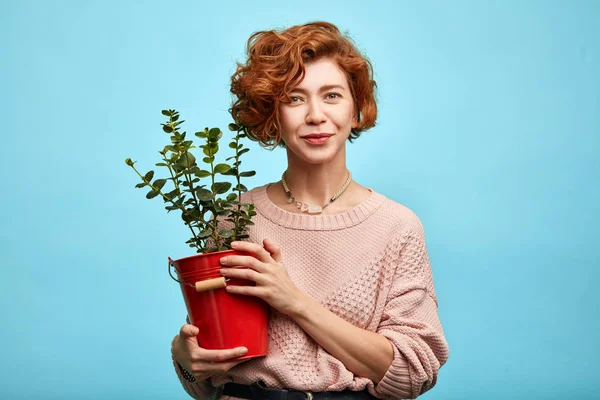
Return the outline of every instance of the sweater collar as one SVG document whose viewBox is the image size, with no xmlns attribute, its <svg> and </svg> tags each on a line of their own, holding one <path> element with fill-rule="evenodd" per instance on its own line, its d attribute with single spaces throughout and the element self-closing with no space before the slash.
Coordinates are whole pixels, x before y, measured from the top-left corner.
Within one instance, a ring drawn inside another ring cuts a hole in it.
<svg viewBox="0 0 600 400">
<path fill-rule="evenodd" d="M 271 184 L 265 184 L 254 189 L 248 192 L 251 196 L 251 201 L 255 206 L 256 211 L 271 221 L 283 227 L 301 230 L 334 230 L 346 228 L 359 224 L 365 220 L 377 210 L 384 202 L 385 196 L 376 192 L 370 188 L 371 194 L 367 199 L 358 205 L 344 212 L 331 215 L 314 215 L 302 213 L 296 213 L 285 210 L 273 203 L 269 198 L 267 194 L 267 187 Z"/>
</svg>

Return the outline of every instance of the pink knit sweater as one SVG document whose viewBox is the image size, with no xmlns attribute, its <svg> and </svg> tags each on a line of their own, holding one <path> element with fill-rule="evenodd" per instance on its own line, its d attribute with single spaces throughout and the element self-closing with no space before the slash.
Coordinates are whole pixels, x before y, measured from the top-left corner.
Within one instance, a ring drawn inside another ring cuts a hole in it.
<svg viewBox="0 0 600 400">
<path fill-rule="evenodd" d="M 242 363 L 223 374 L 215 375 L 208 381 L 190 383 L 185 380 L 174 365 L 183 387 L 195 399 L 228 398 L 220 395 L 220 386 L 227 382 L 249 384 L 262 379 L 270 387 L 317 391 L 363 390 L 365 386 L 372 395 L 384 399 L 414 398 L 435 386 L 439 369 L 449 358 L 449 348 L 437 313 L 437 302 L 422 224 L 417 216 L 408 208 L 370 189 L 371 197 L 351 210 L 335 215 L 311 215 L 288 212 L 278 207 L 269 199 L 264 185 L 242 194 L 242 202 L 254 202 L 257 213 L 249 230 L 249 241 L 260 244 L 264 238 L 271 239 L 281 247 L 284 263 L 292 280 L 299 288 L 319 301 L 329 310 L 356 326 L 385 336 L 393 344 L 394 360 L 382 380 L 376 385 L 369 379 L 355 375 L 322 348 L 289 317 L 271 309 L 269 327 L 269 355 Z"/>
</svg>

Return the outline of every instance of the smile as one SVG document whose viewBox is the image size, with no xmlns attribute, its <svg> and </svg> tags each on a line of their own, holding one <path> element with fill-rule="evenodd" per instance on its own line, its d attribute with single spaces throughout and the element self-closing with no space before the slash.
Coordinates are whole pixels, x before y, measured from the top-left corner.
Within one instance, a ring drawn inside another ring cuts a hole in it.
<svg viewBox="0 0 600 400">
<path fill-rule="evenodd" d="M 304 138 L 304 140 L 311 144 L 318 145 L 319 145 L 323 144 L 327 142 L 331 136 L 326 136 L 328 137 L 314 138 Z"/>
</svg>

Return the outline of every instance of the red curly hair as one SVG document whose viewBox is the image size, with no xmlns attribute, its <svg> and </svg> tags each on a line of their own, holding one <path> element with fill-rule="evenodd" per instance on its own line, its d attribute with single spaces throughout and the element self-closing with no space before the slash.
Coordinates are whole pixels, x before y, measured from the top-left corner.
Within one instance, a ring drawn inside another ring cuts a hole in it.
<svg viewBox="0 0 600 400">
<path fill-rule="evenodd" d="M 373 69 L 370 61 L 356 49 L 351 38 L 342 34 L 335 25 L 321 20 L 303 25 L 294 26 L 280 32 L 273 30 L 254 32 L 247 41 L 248 60 L 245 65 L 237 63 L 237 70 L 231 78 L 231 92 L 238 97 L 228 111 L 237 123 L 245 126 L 249 139 L 256 141 L 262 146 L 285 147 L 285 143 L 281 139 L 281 127 L 279 113 L 279 104 L 291 102 L 289 92 L 304 79 L 305 65 L 320 58 L 331 57 L 346 75 L 355 105 L 359 123 L 351 131 L 349 138 L 350 142 L 359 137 L 362 132 L 375 126 L 377 116 L 376 91 L 377 84 L 373 79 Z"/>
</svg>

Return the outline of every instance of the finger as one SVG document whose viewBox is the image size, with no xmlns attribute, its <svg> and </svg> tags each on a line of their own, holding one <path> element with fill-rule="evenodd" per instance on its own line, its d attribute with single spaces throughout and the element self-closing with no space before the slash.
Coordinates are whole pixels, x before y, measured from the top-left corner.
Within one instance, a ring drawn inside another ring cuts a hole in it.
<svg viewBox="0 0 600 400">
<path fill-rule="evenodd" d="M 202 361 L 223 362 L 245 355 L 248 351 L 248 349 L 244 347 L 237 347 L 237 348 L 222 350 L 216 350 L 202 349 L 202 351 L 198 353 L 198 361 Z"/>
<path fill-rule="evenodd" d="M 256 282 L 257 284 L 261 284 L 265 282 L 264 276 L 254 270 L 246 268 L 222 268 L 220 271 L 221 275 L 227 278 L 233 278 L 250 280 Z"/>
<path fill-rule="evenodd" d="M 263 242 L 265 250 L 267 250 L 272 258 L 277 262 L 282 262 L 282 258 L 281 251 L 280 247 L 274 242 L 269 239 L 264 239 Z"/>
<path fill-rule="evenodd" d="M 188 324 L 184 324 L 180 330 L 180 338 L 181 338 L 186 341 L 197 347 L 199 346 L 198 343 L 197 336 L 199 332 L 199 330 L 196 326 Z"/>
<path fill-rule="evenodd" d="M 259 244 L 250 242 L 242 241 L 236 241 L 232 243 L 232 249 L 237 250 L 243 251 L 247 251 L 254 254 L 258 260 L 267 263 L 271 262 L 272 260 L 271 256 L 268 251 L 264 249 L 264 247 Z"/>
<path fill-rule="evenodd" d="M 263 272 L 267 269 L 264 263 L 251 256 L 231 255 L 220 259 L 220 264 L 226 267 L 240 266 L 244 266 L 252 269 L 259 272 Z M 270 261 L 273 262 L 273 260 Z"/>
<path fill-rule="evenodd" d="M 227 285 L 225 288 L 229 293 L 234 294 L 244 295 L 257 297 L 264 298 L 265 290 L 261 287 L 256 286 L 238 285 Z"/>
<path fill-rule="evenodd" d="M 180 332 L 180 336 L 185 337 L 194 337 L 199 333 L 199 329 L 195 326 L 190 324 L 185 324 L 181 327 Z"/>
</svg>

